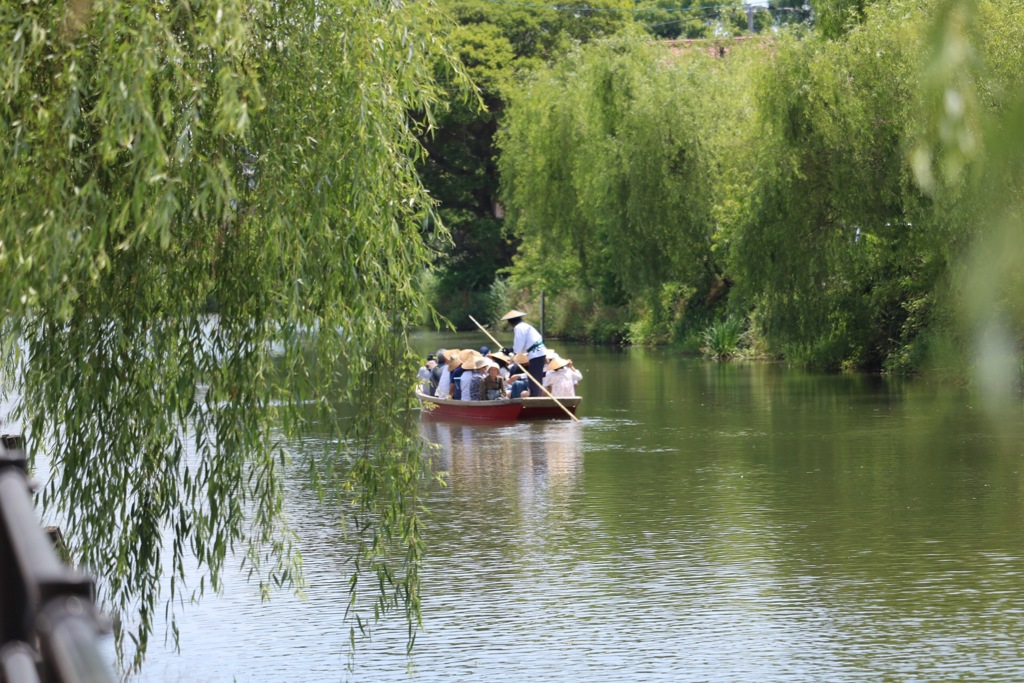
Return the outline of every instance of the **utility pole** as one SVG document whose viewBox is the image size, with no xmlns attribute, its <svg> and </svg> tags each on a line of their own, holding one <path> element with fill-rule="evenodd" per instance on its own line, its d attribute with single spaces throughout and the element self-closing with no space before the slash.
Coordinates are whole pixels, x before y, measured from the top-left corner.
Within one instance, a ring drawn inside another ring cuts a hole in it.
<svg viewBox="0 0 1024 683">
<path fill-rule="evenodd" d="M 542 339 L 544 335 L 545 321 L 545 294 L 544 290 L 541 290 L 540 297 L 540 332 Z"/>
</svg>

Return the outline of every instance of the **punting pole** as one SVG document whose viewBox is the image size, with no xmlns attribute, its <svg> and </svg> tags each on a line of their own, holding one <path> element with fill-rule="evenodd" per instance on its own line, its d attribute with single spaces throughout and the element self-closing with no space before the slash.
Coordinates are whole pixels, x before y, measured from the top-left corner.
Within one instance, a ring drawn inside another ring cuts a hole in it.
<svg viewBox="0 0 1024 683">
<path fill-rule="evenodd" d="M 555 397 L 548 391 L 546 387 L 531 375 L 528 370 L 520 365 L 520 367 L 529 378 L 540 387 L 543 392 L 550 398 L 571 418 L 576 422 L 580 421 L 578 417 L 569 410 Z M 500 349 L 502 344 L 494 338 L 472 315 L 468 316 L 487 337 Z"/>
</svg>

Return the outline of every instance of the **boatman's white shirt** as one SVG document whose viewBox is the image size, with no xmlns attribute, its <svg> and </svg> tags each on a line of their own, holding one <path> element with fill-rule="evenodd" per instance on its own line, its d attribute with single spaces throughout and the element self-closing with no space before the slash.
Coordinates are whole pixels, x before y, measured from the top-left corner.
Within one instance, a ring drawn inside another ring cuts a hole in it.
<svg viewBox="0 0 1024 683">
<path fill-rule="evenodd" d="M 546 355 L 547 350 L 542 342 L 542 338 L 539 332 L 531 325 L 524 321 L 517 324 L 514 328 L 513 353 L 516 354 L 523 352 L 527 353 L 527 357 L 530 359 Z M 536 347 L 529 350 L 536 345 Z"/>
</svg>

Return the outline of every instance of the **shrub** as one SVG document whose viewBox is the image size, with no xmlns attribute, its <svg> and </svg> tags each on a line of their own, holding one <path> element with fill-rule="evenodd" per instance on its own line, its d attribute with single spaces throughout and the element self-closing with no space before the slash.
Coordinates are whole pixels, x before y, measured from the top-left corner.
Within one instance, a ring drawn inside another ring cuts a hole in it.
<svg viewBox="0 0 1024 683">
<path fill-rule="evenodd" d="M 704 330 L 702 334 L 703 344 L 701 350 L 706 357 L 718 360 L 725 360 L 737 355 L 743 338 L 742 323 L 739 318 L 731 316 L 723 320 L 710 323 Z"/>
</svg>

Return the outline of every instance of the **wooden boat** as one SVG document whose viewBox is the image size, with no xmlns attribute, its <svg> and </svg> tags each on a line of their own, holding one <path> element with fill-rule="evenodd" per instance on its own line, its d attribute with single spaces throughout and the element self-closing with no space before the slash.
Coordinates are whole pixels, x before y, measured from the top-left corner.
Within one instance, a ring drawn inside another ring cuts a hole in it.
<svg viewBox="0 0 1024 683">
<path fill-rule="evenodd" d="M 418 388 L 416 394 L 420 402 L 423 416 L 438 419 L 449 419 L 500 422 L 534 419 L 570 419 L 566 411 L 559 407 L 554 399 L 547 397 L 537 397 L 480 401 L 466 401 L 440 398 L 423 394 Z M 577 396 L 557 399 L 567 410 L 574 414 L 582 398 Z"/>
</svg>

